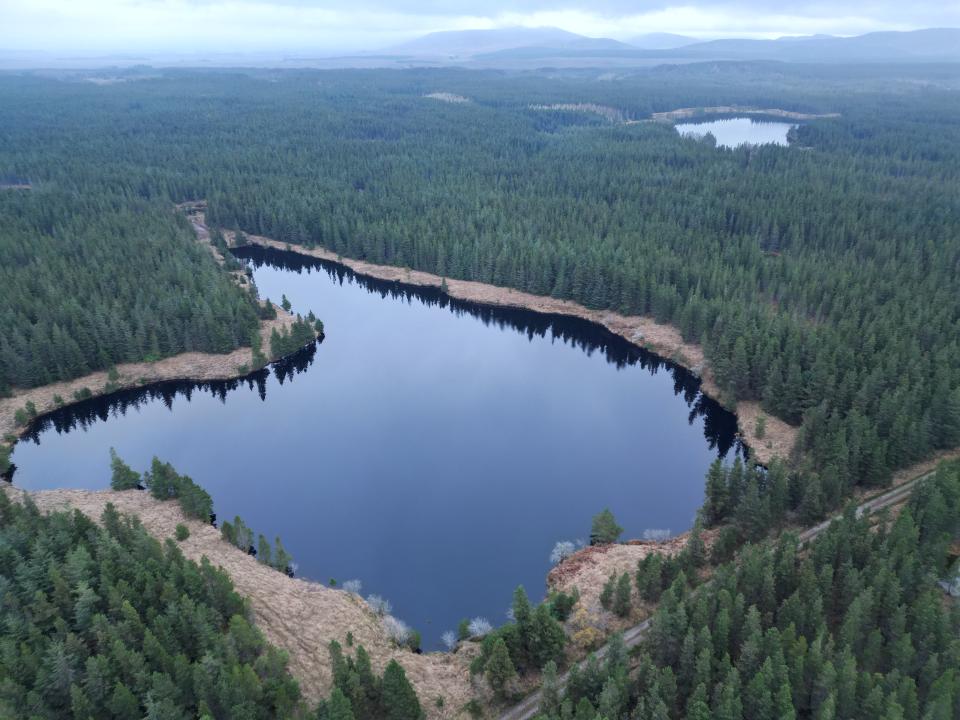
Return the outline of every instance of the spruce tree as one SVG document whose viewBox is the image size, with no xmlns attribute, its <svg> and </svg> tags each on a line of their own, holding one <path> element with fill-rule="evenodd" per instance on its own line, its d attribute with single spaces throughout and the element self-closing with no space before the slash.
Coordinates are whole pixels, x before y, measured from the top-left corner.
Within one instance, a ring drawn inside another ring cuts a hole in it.
<svg viewBox="0 0 960 720">
<path fill-rule="evenodd" d="M 600 594 L 599 599 L 602 607 L 606 610 L 611 610 L 613 605 L 615 591 L 617 579 L 615 574 L 611 574 L 607 581 L 605 583 Z"/>
<path fill-rule="evenodd" d="M 629 573 L 623 573 L 619 578 L 617 582 L 613 607 L 615 613 L 621 617 L 626 617 L 630 614 L 631 606 L 631 585 Z"/>
<path fill-rule="evenodd" d="M 557 663 L 551 660 L 546 663 L 543 669 L 541 685 L 541 691 L 540 714 L 549 717 L 555 717 L 559 714 L 561 701 Z"/>
<path fill-rule="evenodd" d="M 488 659 L 484 667 L 485 674 L 490 685 L 499 696 L 504 697 L 508 683 L 516 676 L 516 671 L 508 650 L 503 638 L 497 637 L 494 642 Z"/>
<path fill-rule="evenodd" d="M 391 660 L 385 668 L 382 684 L 382 692 L 383 704 L 387 720 L 422 720 L 424 715 L 415 691 L 407 678 L 404 670 L 396 660 Z"/>
<path fill-rule="evenodd" d="M 318 717 L 322 720 L 355 720 L 351 704 L 339 687 L 334 687 L 331 692 L 330 698 L 321 707 L 318 713 Z"/>
<path fill-rule="evenodd" d="M 617 542 L 624 529 L 618 525 L 612 513 L 609 509 L 604 509 L 593 518 L 590 536 L 590 544 L 594 545 L 609 544 Z"/>
<path fill-rule="evenodd" d="M 119 457 L 114 448 L 110 447 L 111 464 L 111 489 L 120 491 L 138 488 L 141 478 L 140 474 L 136 472 Z"/>
<path fill-rule="evenodd" d="M 728 495 L 727 474 L 723 467 L 721 459 L 717 458 L 711 464 L 707 476 L 705 495 L 704 512 L 705 523 L 709 526 L 719 524 L 726 516 L 728 512 Z"/>
</svg>

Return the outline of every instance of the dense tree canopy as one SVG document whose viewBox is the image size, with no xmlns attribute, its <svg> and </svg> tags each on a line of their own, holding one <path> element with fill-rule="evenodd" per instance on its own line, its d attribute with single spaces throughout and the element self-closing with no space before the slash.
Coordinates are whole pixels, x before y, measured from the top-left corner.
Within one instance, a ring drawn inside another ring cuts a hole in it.
<svg viewBox="0 0 960 720">
<path fill-rule="evenodd" d="M 128 196 L 124 189 L 53 184 L 33 191 L 0 191 L 0 258 L 0 304 L 5 316 L 0 328 L 0 387 L 38 385 L 78 376 L 121 363 L 160 358 L 188 350 L 226 352 L 249 342 L 256 325 L 256 310 L 249 296 L 233 284 L 170 207 Z"/>
<path fill-rule="evenodd" d="M 304 718 L 297 684 L 289 675 L 284 654 L 267 645 L 250 620 L 245 601 L 237 595 L 228 576 L 204 560 L 200 566 L 184 558 L 172 539 L 162 546 L 135 522 L 119 516 L 111 505 L 104 511 L 102 528 L 78 512 L 43 515 L 32 504 L 14 504 L 0 491 L 0 706 L 0 717 L 11 718 L 138 720 L 142 718 Z"/>
<path fill-rule="evenodd" d="M 639 670 L 630 676 L 622 643 L 615 640 L 603 661 L 591 660 L 584 669 L 572 671 L 565 694 L 548 684 L 539 720 L 600 720 L 685 718 L 689 720 L 905 720 L 909 718 L 944 719 L 960 717 L 960 607 L 944 595 L 936 580 L 949 570 L 950 546 L 960 538 L 960 463 L 942 465 L 934 477 L 922 482 L 898 517 L 872 529 L 869 520 L 849 512 L 807 550 L 799 548 L 795 536 L 785 535 L 778 542 L 748 547 L 737 561 L 719 567 L 712 582 L 690 592 L 681 573 L 664 594 L 639 657 Z"/>
<path fill-rule="evenodd" d="M 212 223 L 362 258 L 578 300 L 590 306 L 646 314 L 678 326 L 688 340 L 703 341 L 718 383 L 732 398 L 761 399 L 769 412 L 804 427 L 802 444 L 822 485 L 837 488 L 886 482 L 892 469 L 960 441 L 960 135 L 948 68 L 824 68 L 715 63 L 631 72 L 599 83 L 592 72 L 510 74 L 453 70 L 383 71 L 128 72 L 121 83 L 94 85 L 72 77 L 0 77 L 6 102 L 0 110 L 0 176 L 29 180 L 33 189 L 0 191 L 0 216 L 4 223 L 3 305 L 14 310 L 0 332 L 0 382 L 32 385 L 123 360 L 191 349 L 226 349 L 247 340 L 253 320 L 249 304 L 223 279 L 168 210 L 173 202 L 207 197 Z M 678 107 L 740 104 L 842 115 L 799 124 L 792 147 L 723 148 L 681 137 L 666 123 L 616 124 L 590 113 L 536 110 L 531 105 L 573 101 L 613 106 L 630 120 Z M 472 102 L 452 105 L 423 96 L 439 89 L 467 96 Z"/>
</svg>

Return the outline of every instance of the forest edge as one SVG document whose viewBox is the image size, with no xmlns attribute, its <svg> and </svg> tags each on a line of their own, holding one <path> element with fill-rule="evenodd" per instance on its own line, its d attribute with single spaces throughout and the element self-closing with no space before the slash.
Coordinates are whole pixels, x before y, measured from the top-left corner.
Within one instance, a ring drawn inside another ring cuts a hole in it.
<svg viewBox="0 0 960 720">
<path fill-rule="evenodd" d="M 732 401 L 716 383 L 701 346 L 684 341 L 680 330 L 671 325 L 659 323 L 647 316 L 628 316 L 605 310 L 593 310 L 575 302 L 479 282 L 447 278 L 431 273 L 397 266 L 376 264 L 342 256 L 321 247 L 296 246 L 266 237 L 246 234 L 241 245 L 236 245 L 236 232 L 229 230 L 222 230 L 232 248 L 245 245 L 271 248 L 342 265 L 359 275 L 413 286 L 438 288 L 452 298 L 482 305 L 515 308 L 543 314 L 561 315 L 583 319 L 601 326 L 630 343 L 684 368 L 700 379 L 702 392 L 736 415 L 740 439 L 748 446 L 753 459 L 764 465 L 776 457 L 788 459 L 794 450 L 799 429 L 764 411 L 758 401 Z M 198 235 L 210 235 L 202 211 L 197 209 L 190 219 Z M 759 418 L 762 432 L 756 436 Z"/>
<path fill-rule="evenodd" d="M 14 388 L 9 397 L 0 398 L 0 450 L 11 451 L 15 442 L 27 434 L 33 421 L 47 413 L 91 398 L 168 381 L 221 381 L 237 379 L 259 369 L 254 362 L 254 350 L 249 347 L 240 347 L 224 354 L 197 352 L 182 353 L 151 362 L 145 361 L 120 364 L 109 370 L 101 370 L 74 379 L 26 389 Z M 297 316 L 272 303 L 276 311 L 276 318 L 260 320 L 259 331 L 261 345 L 267 353 L 268 364 L 279 361 L 283 357 L 274 357 L 271 349 L 271 336 L 274 330 L 282 333 L 289 330 L 297 321 Z M 198 240 L 208 246 L 216 259 L 222 265 L 223 259 L 216 247 L 211 244 L 209 234 L 194 225 Z M 15 414 L 30 402 L 35 410 L 26 426 L 17 422 Z M 242 273 L 230 273 L 238 283 Z"/>
</svg>

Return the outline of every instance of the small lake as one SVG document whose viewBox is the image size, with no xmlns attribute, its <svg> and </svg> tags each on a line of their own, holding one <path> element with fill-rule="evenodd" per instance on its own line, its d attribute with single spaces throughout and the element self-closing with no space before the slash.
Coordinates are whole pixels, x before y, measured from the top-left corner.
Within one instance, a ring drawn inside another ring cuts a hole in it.
<svg viewBox="0 0 960 720">
<path fill-rule="evenodd" d="M 247 249 L 236 252 L 250 263 L 262 297 L 278 300 L 284 292 L 299 312 L 315 311 L 325 322 L 326 340 L 241 381 L 196 384 L 171 382 L 87 401 L 43 417 L 14 451 L 15 484 L 30 489 L 61 487 L 101 488 L 109 485 L 109 447 L 141 472 L 157 454 L 210 491 L 220 520 L 239 516 L 271 539 L 278 533 L 298 564 L 297 575 L 321 581 L 360 578 L 364 592 L 386 596 L 397 615 L 422 632 L 425 648 L 438 648 L 440 636 L 464 617 L 482 616 L 502 624 L 515 585 L 524 584 L 533 599 L 542 598 L 550 551 L 557 540 L 588 538 L 591 516 L 608 505 L 631 538 L 649 529 L 688 530 L 703 497 L 704 474 L 714 458 L 736 452 L 735 417 L 701 394 L 696 378 L 587 321 L 452 301 L 438 291 L 361 278 L 342 267 L 275 250 Z"/>
<path fill-rule="evenodd" d="M 784 146 L 788 145 L 788 133 L 797 124 L 769 121 L 757 121 L 750 118 L 732 118 L 703 122 L 678 124 L 674 126 L 680 135 L 700 139 L 710 132 L 715 137 L 718 146 L 735 148 L 745 144 L 754 145 L 774 144 Z"/>
</svg>

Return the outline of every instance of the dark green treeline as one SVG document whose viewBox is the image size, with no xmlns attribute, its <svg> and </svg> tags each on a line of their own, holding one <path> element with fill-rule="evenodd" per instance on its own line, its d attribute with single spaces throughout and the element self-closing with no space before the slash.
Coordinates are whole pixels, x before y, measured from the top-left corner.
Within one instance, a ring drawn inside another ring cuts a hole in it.
<svg viewBox="0 0 960 720">
<path fill-rule="evenodd" d="M 125 82 L 100 87 L 67 79 L 1 78 L 4 94 L 16 100 L 0 109 L 5 141 L 0 152 L 0 174 L 34 183 L 33 191 L 5 191 L 4 213 L 25 212 L 34 228 L 44 212 L 24 198 L 66 192 L 123 197 L 123 210 L 138 203 L 159 219 L 172 202 L 206 197 L 211 222 L 295 243 L 320 244 L 341 254 L 578 300 L 588 306 L 649 315 L 678 326 L 688 340 L 702 341 L 720 385 L 732 399 L 761 399 L 768 412 L 803 426 L 802 447 L 813 460 L 808 470 L 826 488 L 884 484 L 893 469 L 960 441 L 960 136 L 949 68 L 814 68 L 731 63 L 647 70 L 600 82 L 592 72 L 503 74 L 448 70 L 218 73 L 130 71 Z M 533 111 L 531 103 L 587 101 L 616 106 L 632 119 L 681 106 L 740 104 L 842 114 L 842 118 L 803 123 L 792 146 L 725 150 L 677 136 L 670 126 L 653 123 L 614 126 L 585 114 Z M 152 312 L 161 353 L 202 335 L 211 346 L 243 341 L 248 319 L 227 293 L 208 313 L 223 336 L 192 329 L 197 317 Z M 465 95 L 474 102 L 453 106 L 422 96 L 438 89 Z M 154 352 L 150 334 L 132 332 L 128 355 Z M 17 349 L 6 364 L 22 369 L 25 350 Z M 166 291 L 151 287 L 145 294 L 161 299 Z"/>
<path fill-rule="evenodd" d="M 693 592 L 681 572 L 661 598 L 651 629 L 636 658 L 638 670 L 628 674 L 628 657 L 622 642 L 614 642 L 603 661 L 591 659 L 584 670 L 572 670 L 565 692 L 558 688 L 555 672 L 547 672 L 539 720 L 810 720 L 949 720 L 960 717 L 960 606 L 938 586 L 938 579 L 959 572 L 949 547 L 960 538 L 960 463 L 942 465 L 934 477 L 920 483 L 902 514 L 877 528 L 849 512 L 806 550 L 800 548 L 794 535 L 784 535 L 776 543 L 748 546 L 736 561 L 719 567 L 712 582 Z"/>
</svg>

